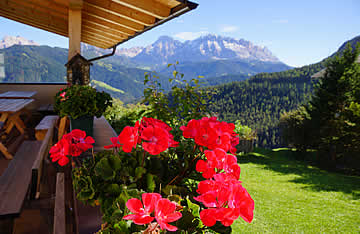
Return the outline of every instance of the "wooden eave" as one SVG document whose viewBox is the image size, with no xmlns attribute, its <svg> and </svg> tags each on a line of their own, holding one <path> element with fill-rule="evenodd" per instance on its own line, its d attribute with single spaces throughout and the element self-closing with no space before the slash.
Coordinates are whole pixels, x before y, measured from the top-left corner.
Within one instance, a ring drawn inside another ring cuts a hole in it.
<svg viewBox="0 0 360 234">
<path fill-rule="evenodd" d="M 161 24 L 196 8 L 198 4 L 184 0 L 82 0 L 81 17 L 81 42 L 105 49 L 113 47 L 139 35 Z M 69 27 L 68 17 L 71 0 L 0 0 L 0 16 L 44 30 L 63 36 L 68 37 L 69 33 L 68 27 Z"/>
</svg>

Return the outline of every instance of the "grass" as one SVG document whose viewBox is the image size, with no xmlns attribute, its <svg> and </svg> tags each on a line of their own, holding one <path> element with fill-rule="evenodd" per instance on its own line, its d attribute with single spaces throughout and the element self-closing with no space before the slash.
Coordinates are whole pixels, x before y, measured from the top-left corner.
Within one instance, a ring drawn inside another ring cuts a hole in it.
<svg viewBox="0 0 360 234">
<path fill-rule="evenodd" d="M 124 94 L 125 93 L 124 91 L 113 87 L 101 81 L 93 80 L 90 82 L 94 84 L 97 86 L 107 89 L 111 91 L 120 93 Z"/>
<path fill-rule="evenodd" d="M 342 175 L 321 170 L 294 159 L 294 152 L 287 149 L 270 150 L 256 149 L 255 152 L 237 157 L 241 167 L 241 180 L 255 202 L 254 220 L 250 225 L 240 218 L 232 225 L 233 233 L 360 233 L 360 177 Z"/>
</svg>

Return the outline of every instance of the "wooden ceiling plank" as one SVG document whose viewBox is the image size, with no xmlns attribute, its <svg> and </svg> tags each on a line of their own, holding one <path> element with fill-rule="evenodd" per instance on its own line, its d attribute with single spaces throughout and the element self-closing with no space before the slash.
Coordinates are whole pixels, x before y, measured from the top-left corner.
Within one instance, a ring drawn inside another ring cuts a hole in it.
<svg viewBox="0 0 360 234">
<path fill-rule="evenodd" d="M 67 19 L 68 13 L 68 8 L 55 3 L 53 1 L 47 0 L 7 0 L 9 1 L 13 1 L 23 5 L 28 4 L 29 6 L 29 4 L 33 6 L 33 9 L 39 8 L 46 9 L 49 11 L 62 16 L 63 17 L 64 15 Z"/>
<path fill-rule="evenodd" d="M 104 42 L 105 44 L 114 43 L 118 42 L 118 40 L 112 39 L 107 38 L 103 36 L 98 36 L 98 34 L 95 34 L 91 32 L 83 30 L 82 32 L 86 33 L 81 35 L 83 35 L 97 40 Z"/>
<path fill-rule="evenodd" d="M 84 29 L 82 29 L 82 34 L 87 35 L 89 35 L 95 38 L 98 38 L 99 40 L 115 42 L 116 43 L 123 40 L 124 39 L 115 39 L 102 34 L 100 34 L 95 31 L 95 32 L 91 30 L 87 29 L 82 28 Z"/>
<path fill-rule="evenodd" d="M 115 24 L 107 21 L 103 20 L 100 18 L 95 17 L 84 12 L 83 17 L 83 21 L 90 21 L 98 24 L 103 25 L 118 31 L 128 36 L 136 34 L 135 33 L 135 32 Z"/>
<path fill-rule="evenodd" d="M 116 43 L 108 41 L 99 40 L 99 39 L 94 37 L 90 35 L 83 35 L 81 41 L 82 39 L 82 42 L 87 39 L 97 43 L 97 44 L 101 44 L 107 48 L 111 47 L 111 45 L 116 44 Z M 95 45 L 93 44 L 92 44 L 90 45 Z"/>
<path fill-rule="evenodd" d="M 123 17 L 113 14 L 115 12 L 109 11 L 105 10 L 107 9 L 97 8 L 90 4 L 84 4 L 83 10 L 87 12 L 90 15 L 97 15 L 102 18 L 105 18 L 109 20 L 114 23 L 134 31 L 140 31 L 144 29 L 144 25 L 129 20 Z"/>
<path fill-rule="evenodd" d="M 154 0 L 114 0 L 112 1 L 144 13 L 155 17 L 161 19 L 163 19 L 169 16 L 171 12 L 171 8 L 170 7 L 159 2 Z"/>
<path fill-rule="evenodd" d="M 112 41 L 104 39 L 99 39 L 101 38 L 97 37 L 87 34 L 86 36 L 85 34 L 83 38 L 82 36 L 82 42 L 84 38 L 85 39 L 90 39 L 97 42 L 102 43 L 104 45 L 110 45 L 108 46 L 115 44 L 117 44 L 117 42 Z"/>
<path fill-rule="evenodd" d="M 0 10 L 0 16 L 2 16 L 15 21 L 31 26 L 37 28 L 51 32 L 62 36 L 67 37 L 67 31 L 63 31 L 58 28 L 54 28 L 50 26 L 45 24 L 45 25 L 39 22 L 35 22 L 30 19 L 22 17 L 19 17 L 10 13 L 6 12 L 1 9 Z"/>
<path fill-rule="evenodd" d="M 105 26 L 91 22 L 87 21 L 83 21 L 83 25 L 87 27 L 90 27 L 96 30 L 110 34 L 117 37 L 125 39 L 128 36 L 122 33 Z"/>
<path fill-rule="evenodd" d="M 109 48 L 108 47 L 108 45 L 105 45 L 96 41 L 90 40 L 92 39 L 84 38 L 83 40 L 83 44 L 84 43 L 94 46 L 105 49 Z"/>
<path fill-rule="evenodd" d="M 87 31 L 101 35 L 102 35 L 115 40 L 120 41 L 124 40 L 127 37 L 119 36 L 118 36 L 114 34 L 108 33 L 100 29 L 84 25 L 83 26 L 83 30 L 86 31 Z"/>
<path fill-rule="evenodd" d="M 86 4 L 90 4 L 92 6 L 108 12 L 119 16 L 142 25 L 149 26 L 155 23 L 155 18 L 151 16 L 135 10 L 120 4 L 114 2 L 110 0 L 86 0 Z"/>
<path fill-rule="evenodd" d="M 67 21 L 61 18 L 56 17 L 33 9 L 29 9 L 18 4 L 13 5 L 15 4 L 13 3 L 8 1 L 7 4 L 2 3 L 4 2 L 0 2 L 0 8 L 4 9 L 7 12 L 11 13 L 20 17 L 24 17 L 30 20 L 35 20 L 35 21 L 55 26 L 55 28 L 58 27 L 60 28 L 65 26 L 66 30 L 67 30 Z"/>
</svg>

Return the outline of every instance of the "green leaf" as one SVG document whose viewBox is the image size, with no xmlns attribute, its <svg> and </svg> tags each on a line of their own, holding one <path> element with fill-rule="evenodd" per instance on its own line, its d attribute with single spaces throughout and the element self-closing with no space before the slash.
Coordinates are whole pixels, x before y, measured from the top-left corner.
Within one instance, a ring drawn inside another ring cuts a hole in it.
<svg viewBox="0 0 360 234">
<path fill-rule="evenodd" d="M 124 220 L 121 220 L 121 221 L 115 224 L 114 223 L 114 227 L 118 233 L 122 233 L 126 234 L 130 233 L 130 225 L 128 224 L 132 224 L 131 223 Z"/>
<path fill-rule="evenodd" d="M 153 192 L 156 186 L 154 179 L 154 175 L 153 175 L 149 173 L 148 173 L 146 177 L 147 187 L 150 192 Z"/>
<path fill-rule="evenodd" d="M 135 177 L 136 179 L 140 179 L 143 175 L 144 174 L 146 173 L 146 169 L 142 167 L 137 167 L 135 170 Z"/>
<path fill-rule="evenodd" d="M 194 217 L 198 217 L 198 218 L 200 217 L 199 213 L 200 209 L 199 205 L 196 204 L 191 202 L 190 199 L 187 198 L 186 201 L 187 199 L 187 205 L 191 210 L 191 212 Z"/>
<path fill-rule="evenodd" d="M 97 175 L 101 177 L 105 180 L 110 180 L 115 178 L 115 172 L 112 168 L 109 163 L 108 158 L 102 158 L 96 165 L 94 169 L 94 170 L 96 174 Z"/>
<path fill-rule="evenodd" d="M 111 184 L 106 187 L 106 192 L 111 195 L 116 196 L 117 196 L 121 193 L 121 189 L 119 185 L 117 184 Z"/>
<path fill-rule="evenodd" d="M 116 155 L 111 155 L 110 157 L 109 155 L 108 161 L 109 159 L 109 163 L 114 170 L 116 171 L 121 169 L 122 167 L 122 163 L 120 158 Z"/>
</svg>

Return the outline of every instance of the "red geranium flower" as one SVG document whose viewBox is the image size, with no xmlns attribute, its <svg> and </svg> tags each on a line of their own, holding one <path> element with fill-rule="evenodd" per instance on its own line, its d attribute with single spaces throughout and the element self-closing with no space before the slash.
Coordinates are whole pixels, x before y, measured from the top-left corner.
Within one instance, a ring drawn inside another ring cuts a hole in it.
<svg viewBox="0 0 360 234">
<path fill-rule="evenodd" d="M 162 128 L 158 127 L 149 126 L 142 131 L 141 135 L 141 139 L 145 140 L 142 144 L 143 147 L 145 151 L 152 155 L 157 155 L 166 150 L 169 146 L 169 136 L 167 131 Z"/>
<path fill-rule="evenodd" d="M 69 158 L 67 157 L 70 153 L 70 146 L 69 142 L 65 139 L 63 139 L 61 140 L 53 146 L 51 148 L 49 152 L 50 153 L 50 157 L 52 160 L 52 162 L 54 162 L 58 161 L 59 165 L 62 166 L 63 166 L 69 163 Z"/>
<path fill-rule="evenodd" d="M 111 137 L 110 140 L 112 143 L 111 145 L 104 146 L 105 149 L 116 148 L 116 149 L 122 146 L 118 143 L 118 137 Z"/>
<path fill-rule="evenodd" d="M 167 199 L 160 199 L 157 204 L 155 210 L 155 217 L 162 230 L 165 229 L 169 231 L 176 231 L 177 229 L 178 228 L 167 223 L 173 222 L 181 218 L 182 216 L 181 212 L 176 212 L 176 204 L 172 202 Z"/>
<path fill-rule="evenodd" d="M 160 120 L 152 118 L 143 117 L 141 121 L 140 129 L 146 128 L 150 126 L 163 128 L 165 130 L 169 132 L 173 129 L 164 122 Z"/>
<path fill-rule="evenodd" d="M 123 151 L 128 153 L 132 151 L 133 147 L 135 147 L 137 143 L 138 139 L 138 129 L 139 128 L 135 127 L 126 126 L 120 134 L 119 133 L 118 139 L 121 145 L 122 145 L 122 149 Z"/>
<path fill-rule="evenodd" d="M 130 220 L 134 220 L 132 221 L 136 224 L 141 225 L 149 223 L 154 220 L 154 219 L 155 218 L 150 216 L 151 214 L 154 210 L 157 203 L 161 198 L 161 195 L 157 193 L 145 193 L 141 195 L 143 196 L 142 197 L 143 205 L 140 200 L 136 198 L 129 199 L 126 204 L 127 208 L 134 214 L 130 214 L 123 217 L 123 219 Z"/>
<path fill-rule="evenodd" d="M 70 139 L 71 139 L 72 142 L 71 153 L 72 156 L 78 156 L 82 153 L 93 147 L 93 145 L 91 144 L 95 143 L 94 139 L 90 136 L 86 136 L 86 132 L 78 129 L 75 129 L 70 132 L 65 138 Z"/>
<path fill-rule="evenodd" d="M 237 180 L 230 174 L 221 173 L 213 176 L 214 180 L 210 180 L 200 181 L 197 192 L 201 195 L 193 198 L 196 200 L 203 203 L 205 206 L 211 208 L 200 211 L 200 216 L 205 226 L 213 226 L 218 220 L 225 226 L 229 226 L 240 216 L 247 222 L 251 222 L 253 218 L 254 202 L 244 187 L 242 187 L 241 182 Z"/>
<path fill-rule="evenodd" d="M 196 165 L 196 171 L 201 172 L 203 172 L 202 176 L 207 179 L 209 179 L 213 177 L 216 173 L 224 171 L 226 173 L 233 176 L 235 178 L 234 179 L 238 180 L 240 176 L 240 168 L 238 164 L 237 163 L 237 158 L 234 156 L 226 153 L 223 149 L 219 148 L 218 148 L 213 151 L 207 150 L 205 151 L 205 155 L 207 159 L 206 161 L 202 160 L 199 160 Z"/>
</svg>

